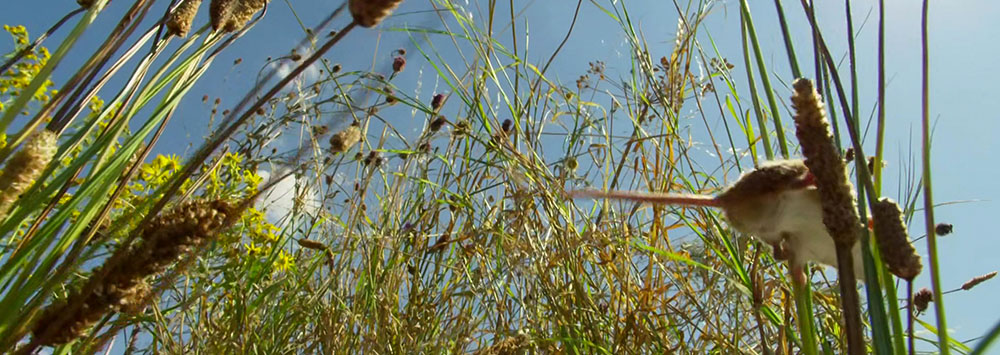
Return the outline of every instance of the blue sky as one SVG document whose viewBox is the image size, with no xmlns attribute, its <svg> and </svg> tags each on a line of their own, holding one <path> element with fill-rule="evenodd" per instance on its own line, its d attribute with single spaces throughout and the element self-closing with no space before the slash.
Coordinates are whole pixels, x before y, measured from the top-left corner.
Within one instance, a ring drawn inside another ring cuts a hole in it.
<svg viewBox="0 0 1000 355">
<path fill-rule="evenodd" d="M 997 215 L 1000 176 L 995 157 L 1000 145 L 992 136 L 1000 130 L 1000 121 L 989 105 L 997 101 L 993 85 L 1000 81 L 1000 74 L 994 69 L 1000 26 L 993 24 L 1000 13 L 1000 3 L 988 0 L 971 0 L 954 2 L 932 2 L 930 23 L 931 67 L 931 116 L 935 121 L 933 160 L 934 202 L 980 200 L 936 208 L 936 220 L 955 224 L 955 233 L 939 240 L 944 289 L 956 288 L 971 277 L 1000 269 L 1000 241 L 989 224 Z M 295 16 L 309 27 L 324 18 L 340 2 L 327 0 L 272 0 L 269 13 L 249 34 L 224 53 L 186 99 L 156 152 L 188 155 L 205 134 L 210 105 L 201 102 L 202 95 L 222 98 L 221 110 L 232 106 L 252 85 L 266 58 L 287 55 L 303 35 Z M 919 159 L 920 113 L 920 10 L 918 1 L 887 0 L 887 151 L 887 196 L 897 198 L 895 179 L 904 163 L 899 159 L 913 153 Z M 604 60 L 611 78 L 629 73 L 629 50 L 616 23 L 588 2 L 584 2 L 578 25 L 550 71 L 550 76 L 568 85 L 586 71 L 589 61 Z M 566 33 L 576 1 L 533 0 L 515 2 L 520 15 L 518 31 L 528 29 L 530 53 L 526 59 L 537 65 L 544 63 Z M 325 56 L 349 69 L 387 72 L 393 49 L 414 47 L 406 33 L 358 29 Z M 991 295 L 1000 293 L 1000 281 L 980 285 L 974 290 L 944 296 L 953 335 L 960 340 L 977 337 L 1000 319 L 1000 312 L 984 312 L 984 306 L 995 302 Z M 876 96 L 876 52 L 877 1 L 852 1 L 857 40 L 861 117 L 871 116 Z M 628 0 L 634 21 L 658 55 L 669 54 L 677 24 L 673 2 L 658 0 Z M 24 24 L 34 37 L 76 6 L 74 0 L 44 1 L 8 1 L 0 12 L 0 24 Z M 774 84 L 791 81 L 772 1 L 752 1 L 751 7 Z M 737 66 L 736 79 L 743 82 L 737 1 L 717 2 L 706 26 L 723 55 Z M 57 79 L 66 78 L 111 28 L 130 1 L 114 1 L 55 75 Z M 817 1 L 819 20 L 833 53 L 846 53 L 843 2 Z M 426 61 L 411 52 L 407 69 L 395 82 L 419 83 L 412 93 L 426 100 L 443 87 Z M 784 4 L 804 75 L 812 75 L 808 25 L 797 2 L 785 0 Z M 407 0 L 386 25 L 440 28 L 440 21 L 426 0 Z M 470 0 L 465 6 L 479 18 L 487 2 Z M 455 55 L 448 41 L 434 40 L 435 46 L 449 57 Z M 911 226 L 912 235 L 923 235 L 922 218 L 916 218 Z M 46 42 L 54 47 L 68 30 L 68 26 Z M 929 285 L 926 272 L 917 279 L 916 288 Z M 8 52 L 13 44 L 0 39 L 0 52 Z M 150 16 L 162 13 L 165 2 L 160 1 Z M 926 257 L 926 244 L 917 243 L 917 251 Z M 413 115 L 409 111 L 395 107 L 399 116 Z M 206 21 L 204 5 L 198 23 Z M 706 32 L 698 38 L 708 47 Z M 347 20 L 341 17 L 333 27 L 338 27 Z M 873 144 L 868 145 L 865 153 L 873 154 Z M 609 1 L 595 0 L 603 6 L 610 6 Z M 233 65 L 235 58 L 243 58 L 242 64 Z"/>
</svg>

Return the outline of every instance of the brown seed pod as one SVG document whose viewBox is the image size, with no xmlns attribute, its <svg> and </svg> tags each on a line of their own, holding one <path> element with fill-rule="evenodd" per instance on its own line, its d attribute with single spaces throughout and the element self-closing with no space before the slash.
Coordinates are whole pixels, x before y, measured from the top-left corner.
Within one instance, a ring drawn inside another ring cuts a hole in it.
<svg viewBox="0 0 1000 355">
<path fill-rule="evenodd" d="M 40 176 L 56 152 L 57 134 L 51 131 L 43 130 L 34 134 L 25 142 L 20 150 L 10 158 L 0 173 L 0 221 L 4 220 L 9 210 L 18 199 Z"/>
<path fill-rule="evenodd" d="M 182 0 L 182 1 L 169 16 L 166 23 L 167 31 L 167 35 L 175 35 L 179 37 L 185 37 L 190 30 L 193 21 L 202 2 L 202 0 Z"/>
<path fill-rule="evenodd" d="M 348 150 L 360 141 L 361 137 L 361 131 L 359 126 L 352 124 L 343 130 L 335 134 L 330 138 L 331 150 L 335 153 L 341 153 Z"/>
<path fill-rule="evenodd" d="M 148 298 L 153 296 L 146 289 L 145 278 L 160 274 L 176 261 L 213 238 L 233 208 L 228 202 L 221 200 L 191 202 L 180 205 L 153 219 L 146 225 L 139 228 L 140 242 L 132 247 L 120 248 L 99 267 L 87 281 L 82 289 L 73 293 L 64 301 L 52 304 L 45 309 L 32 331 L 36 342 L 42 345 L 52 345 L 63 344 L 79 337 L 108 311 L 140 311 Z"/>
<path fill-rule="evenodd" d="M 897 203 L 887 198 L 881 198 L 874 205 L 872 212 L 874 220 L 873 228 L 877 236 L 876 240 L 885 265 L 891 273 L 905 280 L 911 281 L 921 272 L 922 266 L 920 257 L 910 242 L 900 208 Z"/>
<path fill-rule="evenodd" d="M 961 289 L 967 291 L 978 285 L 983 282 L 984 282 L 993 278 L 997 275 L 997 270 L 989 273 L 975 277 L 966 282 L 962 285 Z"/>
<path fill-rule="evenodd" d="M 432 99 L 431 105 L 433 110 L 437 110 L 440 109 L 443 104 L 445 98 L 444 94 L 435 94 Z"/>
<path fill-rule="evenodd" d="M 223 30 L 235 10 L 235 8 L 238 4 L 238 0 L 211 0 L 209 13 L 210 15 L 210 23 L 215 31 Z"/>
<path fill-rule="evenodd" d="M 927 309 L 929 303 L 933 301 L 934 296 L 931 290 L 926 287 L 922 288 L 912 296 L 912 304 L 917 313 L 921 313 Z"/>
<path fill-rule="evenodd" d="M 393 60 L 392 68 L 394 73 L 398 73 L 404 70 L 404 69 L 406 65 L 406 61 L 405 57 L 400 56 L 396 56 Z"/>
<path fill-rule="evenodd" d="M 268 0 L 238 0 L 238 2 L 232 10 L 231 15 L 226 20 L 224 27 L 224 32 L 232 32 L 242 29 L 247 22 L 259 11 L 267 4 Z"/>
<path fill-rule="evenodd" d="M 859 220 L 855 205 L 854 191 L 847 174 L 846 168 L 837 148 L 833 143 L 833 139 L 828 120 L 826 118 L 824 105 L 810 80 L 798 79 L 792 84 L 795 92 L 791 99 L 795 112 L 794 119 L 796 127 L 796 135 L 799 140 L 805 164 L 815 177 L 816 184 L 821 198 L 823 210 L 823 221 L 835 242 L 840 245 L 852 246 L 857 240 L 859 228 Z"/>
<path fill-rule="evenodd" d="M 446 122 L 446 118 L 442 115 L 439 115 L 430 123 L 429 128 L 432 132 L 436 132 L 440 130 Z"/>
<path fill-rule="evenodd" d="M 348 5 L 355 22 L 362 27 L 370 28 L 376 26 L 396 8 L 403 0 L 349 0 Z"/>
</svg>

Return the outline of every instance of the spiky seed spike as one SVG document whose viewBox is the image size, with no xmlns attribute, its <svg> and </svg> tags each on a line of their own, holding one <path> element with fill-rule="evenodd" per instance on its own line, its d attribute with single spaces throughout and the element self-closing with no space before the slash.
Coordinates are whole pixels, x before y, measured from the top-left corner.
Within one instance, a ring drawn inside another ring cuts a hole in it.
<svg viewBox="0 0 1000 355">
<path fill-rule="evenodd" d="M 872 211 L 874 219 L 873 228 L 876 234 L 876 239 L 883 261 L 890 272 L 900 278 L 911 281 L 921 272 L 922 266 L 920 257 L 911 244 L 907 234 L 905 224 L 902 218 L 902 212 L 897 203 L 887 198 L 882 198 L 876 202 Z"/>
<path fill-rule="evenodd" d="M 210 5 L 210 21 L 214 30 L 218 31 L 223 29 L 232 15 L 237 5 L 237 0 L 211 0 Z"/>
<path fill-rule="evenodd" d="M 175 35 L 179 37 L 185 37 L 190 30 L 193 21 L 202 2 L 202 0 L 183 0 L 170 15 L 166 23 L 166 26 L 168 30 L 168 35 Z"/>
<path fill-rule="evenodd" d="M 224 26 L 224 31 L 231 32 L 242 29 L 251 18 L 267 4 L 268 0 L 239 0 L 226 22 Z"/>
<path fill-rule="evenodd" d="M 859 220 L 855 205 L 854 190 L 848 178 L 846 168 L 837 148 L 833 143 L 833 138 L 825 113 L 824 105 L 810 80 L 798 79 L 792 84 L 795 92 L 791 99 L 795 112 L 794 119 L 802 153 L 805 158 L 804 163 L 815 177 L 817 187 L 821 198 L 823 210 L 823 221 L 834 240 L 839 245 L 852 246 L 857 240 L 859 228 Z"/>
<path fill-rule="evenodd" d="M 37 180 L 56 152 L 56 133 L 47 130 L 43 130 L 31 136 L 23 146 L 20 151 L 10 158 L 0 175 L 0 221 L 4 220 L 14 202 Z"/>
<path fill-rule="evenodd" d="M 396 8 L 403 0 L 349 0 L 349 8 L 354 19 L 357 24 L 363 27 L 370 28 L 376 26 Z"/>
<path fill-rule="evenodd" d="M 979 284 L 993 278 L 997 275 L 998 271 L 994 271 L 989 273 L 975 277 L 971 279 L 962 285 L 962 290 L 968 291 Z"/>
<path fill-rule="evenodd" d="M 80 336 L 107 312 L 113 310 L 140 311 L 148 299 L 154 296 L 146 290 L 145 278 L 160 274 L 183 255 L 202 245 L 214 236 L 233 209 L 232 205 L 223 200 L 190 202 L 180 205 L 155 218 L 148 224 L 140 228 L 140 242 L 135 246 L 119 249 L 100 266 L 87 281 L 82 289 L 73 293 L 63 302 L 55 303 L 46 308 L 32 330 L 36 342 L 42 345 L 64 344 Z"/>
</svg>

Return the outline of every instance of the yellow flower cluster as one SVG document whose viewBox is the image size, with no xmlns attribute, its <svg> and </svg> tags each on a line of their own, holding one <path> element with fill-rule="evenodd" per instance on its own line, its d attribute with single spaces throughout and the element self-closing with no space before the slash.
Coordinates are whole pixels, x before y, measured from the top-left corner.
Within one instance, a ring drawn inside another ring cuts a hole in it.
<svg viewBox="0 0 1000 355">
<path fill-rule="evenodd" d="M 17 97 L 29 85 L 36 75 L 45 65 L 50 57 L 50 52 L 45 48 L 40 46 L 30 51 L 16 63 L 8 69 L 0 74 L 0 112 L 4 111 L 5 104 Z M 28 34 L 24 26 L 14 26 L 4 25 L 4 30 L 13 37 L 15 47 L 12 53 L 16 53 L 30 45 Z M 53 84 L 50 80 L 46 80 L 33 95 L 35 100 L 42 104 L 46 103 L 57 90 L 49 89 Z"/>
</svg>

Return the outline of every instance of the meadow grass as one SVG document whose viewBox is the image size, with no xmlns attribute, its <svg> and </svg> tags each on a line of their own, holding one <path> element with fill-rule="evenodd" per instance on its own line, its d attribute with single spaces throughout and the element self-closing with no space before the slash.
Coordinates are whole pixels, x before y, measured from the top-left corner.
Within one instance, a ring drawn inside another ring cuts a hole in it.
<svg viewBox="0 0 1000 355">
<path fill-rule="evenodd" d="M 441 20 L 434 27 L 400 28 L 379 24 L 400 1 L 349 1 L 309 30 L 299 46 L 310 50 L 281 58 L 293 68 L 286 75 L 269 66 L 236 106 L 219 113 L 219 100 L 212 106 L 213 132 L 190 157 L 150 153 L 181 103 L 192 101 L 190 90 L 229 46 L 254 37 L 253 25 L 268 9 L 258 0 L 216 0 L 189 24 L 195 1 L 137 0 L 71 79 L 51 76 L 84 31 L 101 18 L 105 0 L 94 0 L 59 22 L 78 21 L 50 56 L 40 39 L 32 43 L 23 28 L 10 27 L 18 46 L 3 62 L 13 75 L 0 76 L 1 184 L 9 174 L 19 178 L 4 188 L 0 214 L 0 352 L 34 353 L 49 345 L 57 352 L 97 352 L 115 343 L 131 351 L 182 353 L 805 353 L 913 354 L 916 340 L 940 353 L 983 354 L 1000 333 L 1000 325 L 982 337 L 975 349 L 948 336 L 943 303 L 934 301 L 934 318 L 922 313 L 928 299 L 942 298 L 933 213 L 926 80 L 920 163 L 911 163 L 900 201 L 904 220 L 923 210 L 928 252 L 932 286 L 914 303 L 912 280 L 890 274 L 868 230 L 861 227 L 866 280 L 860 304 L 842 303 L 841 293 L 859 292 L 819 265 L 808 270 L 807 284 L 795 284 L 769 247 L 730 228 L 717 210 L 569 199 L 566 190 L 585 188 L 712 194 L 723 189 L 733 177 L 769 160 L 799 156 L 799 147 L 786 129 L 791 88 L 774 85 L 798 79 L 807 63 L 823 75 L 813 78 L 834 122 L 832 148 L 849 146 L 861 221 L 875 208 L 884 186 L 881 164 L 866 165 L 871 150 L 877 163 L 885 156 L 883 32 L 881 6 L 879 21 L 879 92 L 875 142 L 864 141 L 859 133 L 858 81 L 853 36 L 848 36 L 850 66 L 837 66 L 807 2 L 776 1 L 791 76 L 769 72 L 747 0 L 739 1 L 744 75 L 739 77 L 703 25 L 721 3 L 675 2 L 677 29 L 668 52 L 653 48 L 631 18 L 637 9 L 624 2 L 579 1 L 561 45 L 550 53 L 528 52 L 526 29 L 513 2 L 484 1 L 475 16 L 463 1 L 419 0 Z M 580 9 L 591 5 L 618 26 L 629 52 L 623 73 L 611 72 L 599 57 L 572 83 L 559 82 L 549 71 L 560 63 L 562 45 L 574 36 Z M 412 47 L 393 50 L 383 72 L 341 67 L 331 49 L 347 36 L 377 38 L 376 30 L 407 37 Z M 440 86 L 431 99 L 397 77 L 418 60 Z M 276 219 L 258 204 L 280 185 L 292 195 L 293 206 Z M 788 34 L 795 30 L 813 32 L 814 63 L 800 62 Z M 789 29 L 783 18 L 790 11 L 805 12 L 813 28 Z M 293 80 L 312 66 L 321 74 L 307 82 Z M 938 337 L 916 339 L 913 329 L 918 324 Z M 47 134 L 59 137 L 46 148 L 32 151 Z M 295 137 L 295 145 L 275 145 L 278 136 Z M 29 169 L 18 169 L 20 161 L 37 162 Z M 961 291 L 993 277 L 985 275 Z"/>
</svg>

